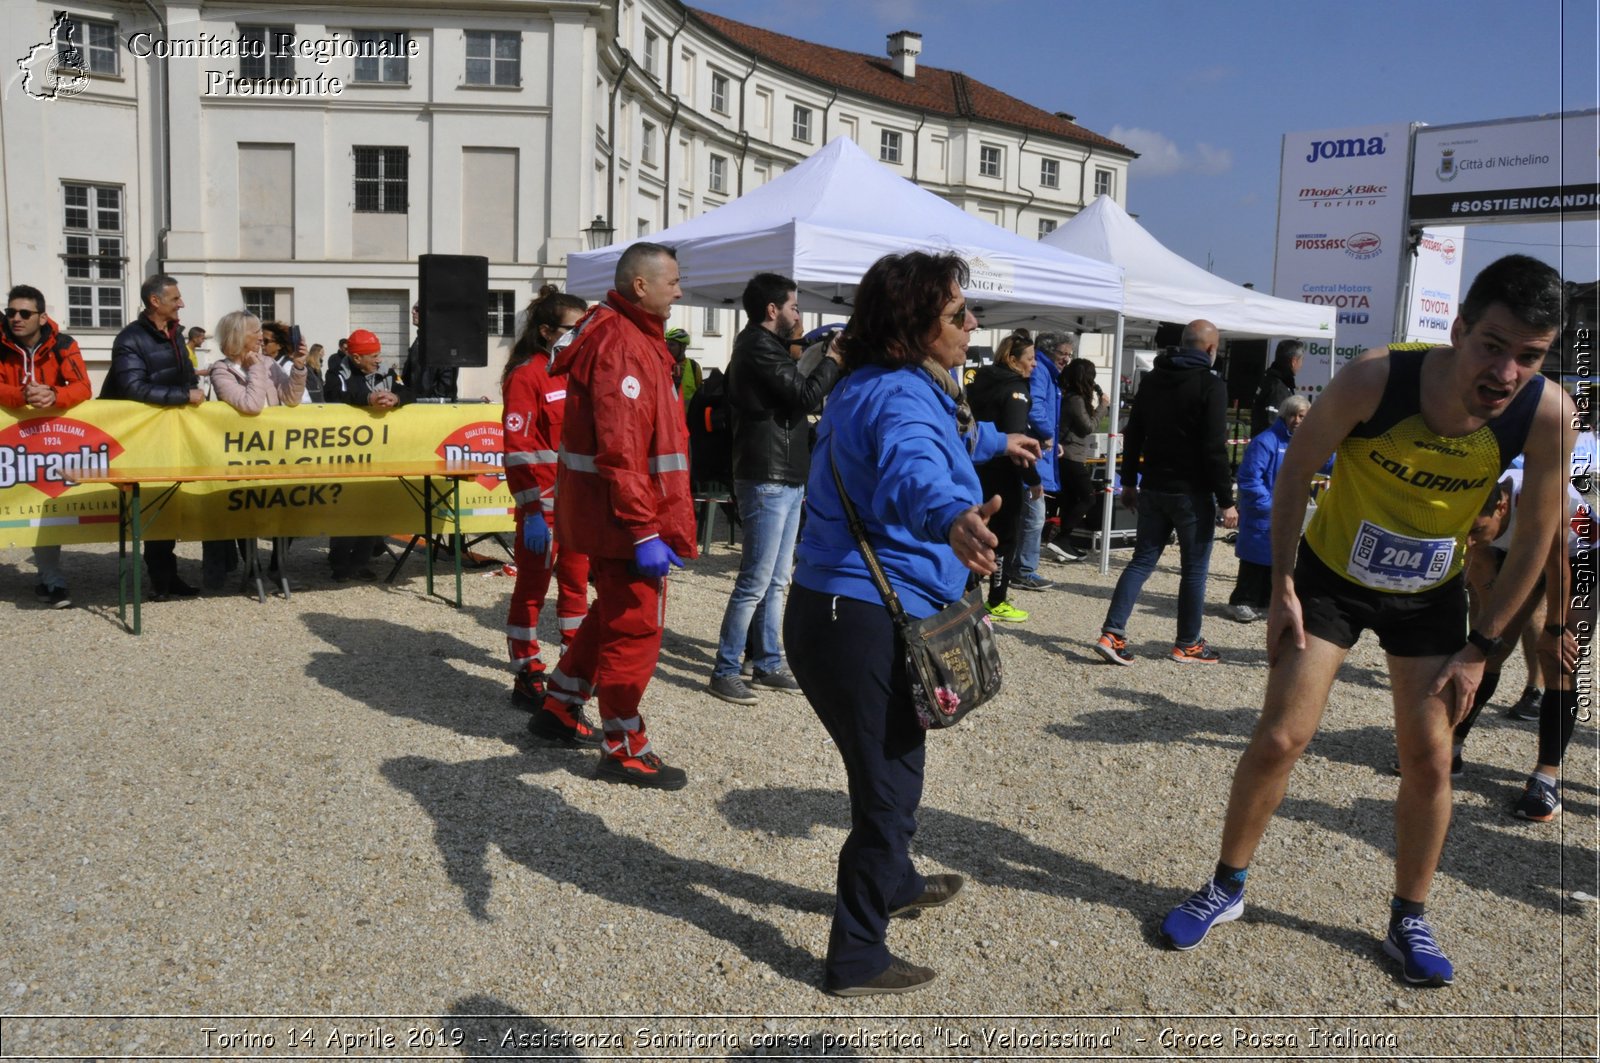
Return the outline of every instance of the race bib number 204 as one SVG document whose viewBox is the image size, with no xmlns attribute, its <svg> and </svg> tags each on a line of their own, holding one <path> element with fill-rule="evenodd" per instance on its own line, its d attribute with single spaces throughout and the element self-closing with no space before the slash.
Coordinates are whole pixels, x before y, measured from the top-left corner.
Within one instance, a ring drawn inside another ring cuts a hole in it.
<svg viewBox="0 0 1600 1063">
<path fill-rule="evenodd" d="M 1409 592 L 1424 590 L 1437 584 L 1449 570 L 1456 547 L 1455 539 L 1418 539 L 1397 534 L 1364 520 L 1356 534 L 1348 566 L 1349 575 L 1365 586 L 1384 591 Z"/>
</svg>

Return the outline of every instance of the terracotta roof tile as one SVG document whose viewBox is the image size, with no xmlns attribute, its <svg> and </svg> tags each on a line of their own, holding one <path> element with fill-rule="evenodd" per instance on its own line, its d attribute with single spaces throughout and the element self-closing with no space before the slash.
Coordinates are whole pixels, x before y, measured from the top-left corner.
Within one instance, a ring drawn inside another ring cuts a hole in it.
<svg viewBox="0 0 1600 1063">
<path fill-rule="evenodd" d="M 842 89 L 911 109 L 958 118 L 964 117 L 1022 128 L 1136 157 L 1134 150 L 963 74 L 918 63 L 915 77 L 907 81 L 896 73 L 889 59 L 825 46 L 755 27 L 698 9 L 689 8 L 692 18 L 714 33 L 771 64 Z"/>
</svg>

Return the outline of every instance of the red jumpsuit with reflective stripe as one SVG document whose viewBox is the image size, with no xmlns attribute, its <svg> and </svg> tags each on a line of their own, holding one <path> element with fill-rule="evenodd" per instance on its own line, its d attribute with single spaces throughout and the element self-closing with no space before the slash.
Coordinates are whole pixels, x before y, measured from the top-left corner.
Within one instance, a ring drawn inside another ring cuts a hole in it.
<svg viewBox="0 0 1600 1063">
<path fill-rule="evenodd" d="M 558 355 L 554 372 L 566 374 L 568 388 L 558 482 L 557 534 L 564 542 L 577 542 L 590 557 L 597 598 L 567 652 L 549 678 L 549 698 L 575 707 L 596 694 L 607 754 L 637 756 L 650 750 L 638 707 L 656 665 L 661 642 L 666 581 L 640 577 L 633 568 L 634 546 L 657 535 L 683 559 L 696 557 L 692 495 L 689 487 L 686 427 L 671 376 L 673 361 L 664 342 L 665 319 L 646 312 L 613 291 L 579 323 L 573 339 Z"/>
<path fill-rule="evenodd" d="M 548 353 L 539 351 L 511 373 L 505 388 L 503 414 L 506 477 L 517 510 L 514 555 L 517 573 L 506 621 L 507 648 L 514 670 L 544 670 L 536 633 L 538 619 L 553 574 L 558 585 L 557 624 L 563 646 L 569 646 L 587 610 L 588 562 L 583 553 L 552 540 L 550 553 L 534 554 L 523 545 L 524 520 L 543 519 L 553 528 L 555 521 L 557 463 L 566 394 L 564 378 L 550 375 Z"/>
</svg>

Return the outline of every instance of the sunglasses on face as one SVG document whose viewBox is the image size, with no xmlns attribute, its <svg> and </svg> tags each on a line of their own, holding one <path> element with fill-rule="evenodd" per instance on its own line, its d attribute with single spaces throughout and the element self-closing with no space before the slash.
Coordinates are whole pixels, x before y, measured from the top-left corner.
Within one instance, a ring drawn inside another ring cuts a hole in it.
<svg viewBox="0 0 1600 1063">
<path fill-rule="evenodd" d="M 38 315 L 39 311 L 16 308 L 6 308 L 4 314 L 7 319 L 16 318 L 26 321 Z"/>
<path fill-rule="evenodd" d="M 968 313 L 967 307 L 963 304 L 959 309 L 948 315 L 945 319 L 951 324 L 957 327 L 964 327 L 966 317 Z"/>
</svg>

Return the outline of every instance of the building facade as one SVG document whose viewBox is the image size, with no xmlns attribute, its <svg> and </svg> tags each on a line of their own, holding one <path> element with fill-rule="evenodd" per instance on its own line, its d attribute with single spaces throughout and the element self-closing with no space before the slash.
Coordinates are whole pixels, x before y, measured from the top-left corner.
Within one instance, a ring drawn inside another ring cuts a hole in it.
<svg viewBox="0 0 1600 1063">
<path fill-rule="evenodd" d="M 897 171 L 982 218 L 1031 237 L 1050 231 L 1103 191 L 1124 202 L 1131 150 L 956 72 L 918 64 L 919 37 L 896 33 L 882 57 L 818 46 L 662 0 L 433 1 L 316 9 L 266 1 L 255 5 L 13 2 L 17 62 L 0 95 L 0 152 L 4 158 L 0 234 L 8 284 L 29 283 L 45 291 L 51 314 L 78 338 L 96 378 L 106 369 L 113 335 L 137 310 L 139 280 L 160 270 L 179 278 L 186 303 L 182 322 L 206 327 L 239 306 L 300 326 L 308 341 L 333 345 L 356 327 L 376 331 L 391 362 L 404 360 L 420 254 L 478 254 L 489 258 L 490 367 L 462 372 L 461 395 L 498 398 L 498 376 L 529 298 L 542 282 L 562 283 L 567 252 L 658 232 L 773 179 L 838 135 L 848 135 Z M 679 308 L 673 322 L 691 330 L 706 364 L 721 364 L 741 323 L 731 309 Z"/>
</svg>

